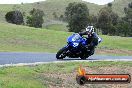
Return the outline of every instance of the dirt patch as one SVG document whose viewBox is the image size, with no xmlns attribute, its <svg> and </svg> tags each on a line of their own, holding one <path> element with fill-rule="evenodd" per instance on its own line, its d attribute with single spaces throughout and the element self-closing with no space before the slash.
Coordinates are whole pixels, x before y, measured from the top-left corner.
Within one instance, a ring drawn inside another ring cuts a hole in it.
<svg viewBox="0 0 132 88">
<path fill-rule="evenodd" d="M 110 49 L 96 49 L 96 54 L 113 54 L 118 55 L 116 54 L 125 55 L 132 55 L 132 50 L 124 50 L 112 49 L 108 50 Z"/>
<path fill-rule="evenodd" d="M 77 69 L 75 70 L 71 72 L 73 73 L 66 73 L 68 74 L 62 73 L 43 73 L 41 74 L 41 78 L 46 77 L 48 77 L 42 81 L 44 82 L 49 85 L 47 86 L 50 88 L 132 88 L 132 83 L 124 84 L 84 84 L 86 85 L 81 86 L 78 84 L 76 82 Z M 107 73 L 112 74 L 120 74 L 118 73 L 123 74 L 127 73 L 130 74 L 132 77 L 132 67 L 119 67 L 113 66 L 111 67 L 97 67 L 99 68 L 95 67 L 83 67 L 85 68 L 87 73 L 92 74 L 109 74 Z"/>
</svg>

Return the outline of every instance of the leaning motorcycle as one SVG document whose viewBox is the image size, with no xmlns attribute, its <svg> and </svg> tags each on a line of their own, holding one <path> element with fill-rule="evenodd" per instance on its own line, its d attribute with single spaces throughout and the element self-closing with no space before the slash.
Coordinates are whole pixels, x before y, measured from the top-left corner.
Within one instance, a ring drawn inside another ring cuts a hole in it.
<svg viewBox="0 0 132 88">
<path fill-rule="evenodd" d="M 77 33 L 72 34 L 70 37 L 67 38 L 67 45 L 62 48 L 57 52 L 56 57 L 58 59 L 62 59 L 66 57 L 73 58 L 79 58 L 80 56 L 81 59 L 85 59 L 89 57 L 90 56 L 90 52 L 89 54 L 90 50 L 89 51 L 88 46 L 87 48 L 85 47 L 87 44 L 86 40 L 87 42 L 88 40 L 84 37 L 81 36 Z"/>
</svg>

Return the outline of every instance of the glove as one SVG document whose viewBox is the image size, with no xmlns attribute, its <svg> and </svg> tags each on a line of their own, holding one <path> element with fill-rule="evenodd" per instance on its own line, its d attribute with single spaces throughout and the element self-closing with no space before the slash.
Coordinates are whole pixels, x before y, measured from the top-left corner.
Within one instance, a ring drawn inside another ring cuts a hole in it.
<svg viewBox="0 0 132 88">
<path fill-rule="evenodd" d="M 101 43 L 102 42 L 102 38 L 99 38 L 98 36 L 98 43 Z"/>
</svg>

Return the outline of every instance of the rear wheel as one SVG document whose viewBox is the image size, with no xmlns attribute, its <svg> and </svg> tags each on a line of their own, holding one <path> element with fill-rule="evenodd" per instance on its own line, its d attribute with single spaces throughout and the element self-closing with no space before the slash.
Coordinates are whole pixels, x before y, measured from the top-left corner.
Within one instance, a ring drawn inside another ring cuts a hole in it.
<svg viewBox="0 0 132 88">
<path fill-rule="evenodd" d="M 65 47 L 64 47 L 58 51 L 56 55 L 57 60 L 58 59 L 62 59 L 66 57 L 67 48 Z"/>
<path fill-rule="evenodd" d="M 84 54 L 79 57 L 83 60 L 87 60 L 85 59 L 89 57 L 90 56 L 87 56 Z"/>
<path fill-rule="evenodd" d="M 83 60 L 86 60 L 86 57 L 79 57 Z"/>
</svg>

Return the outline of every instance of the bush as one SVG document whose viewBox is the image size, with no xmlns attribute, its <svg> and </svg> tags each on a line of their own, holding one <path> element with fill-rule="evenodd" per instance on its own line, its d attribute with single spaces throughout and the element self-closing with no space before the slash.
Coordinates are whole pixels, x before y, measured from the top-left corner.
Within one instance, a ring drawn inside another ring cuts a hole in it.
<svg viewBox="0 0 132 88">
<path fill-rule="evenodd" d="M 30 16 L 27 16 L 27 22 L 26 22 L 28 26 L 39 28 L 41 28 L 44 21 L 43 19 L 44 13 L 44 12 L 38 9 L 35 9 L 34 7 L 34 9 L 30 11 Z"/>
<path fill-rule="evenodd" d="M 9 11 L 11 12 L 7 12 L 5 16 L 6 21 L 10 23 L 16 24 L 20 24 L 18 25 L 23 24 L 24 20 L 23 22 L 23 16 L 21 12 L 19 11 Z"/>
</svg>

